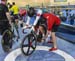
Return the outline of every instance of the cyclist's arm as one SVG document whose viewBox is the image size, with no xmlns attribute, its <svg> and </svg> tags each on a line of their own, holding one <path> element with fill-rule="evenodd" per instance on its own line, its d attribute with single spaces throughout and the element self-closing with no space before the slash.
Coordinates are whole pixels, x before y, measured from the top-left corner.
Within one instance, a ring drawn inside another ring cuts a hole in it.
<svg viewBox="0 0 75 61">
<path fill-rule="evenodd" d="M 24 27 L 21 29 L 25 29 L 29 27 L 30 17 L 28 15 L 26 18 L 26 23 L 24 23 Z"/>
<path fill-rule="evenodd" d="M 33 25 L 35 26 L 38 22 L 39 19 L 42 14 L 42 10 L 38 10 L 37 15 L 35 21 Z"/>
<path fill-rule="evenodd" d="M 30 17 L 28 15 L 27 18 L 26 25 L 29 25 L 30 19 Z"/>
</svg>

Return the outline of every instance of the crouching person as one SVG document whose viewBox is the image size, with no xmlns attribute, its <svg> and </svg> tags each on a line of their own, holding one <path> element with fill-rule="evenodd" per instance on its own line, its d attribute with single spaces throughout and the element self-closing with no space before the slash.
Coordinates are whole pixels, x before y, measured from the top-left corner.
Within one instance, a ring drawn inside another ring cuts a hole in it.
<svg viewBox="0 0 75 61">
<path fill-rule="evenodd" d="M 50 32 L 51 37 L 51 41 L 48 41 L 53 43 L 53 47 L 50 49 L 48 50 L 51 51 L 57 50 L 57 48 L 56 37 L 55 33 L 57 30 L 60 24 L 61 23 L 60 18 L 55 15 L 51 13 L 45 13 L 44 12 L 43 17 L 47 19 L 48 32 Z"/>
</svg>

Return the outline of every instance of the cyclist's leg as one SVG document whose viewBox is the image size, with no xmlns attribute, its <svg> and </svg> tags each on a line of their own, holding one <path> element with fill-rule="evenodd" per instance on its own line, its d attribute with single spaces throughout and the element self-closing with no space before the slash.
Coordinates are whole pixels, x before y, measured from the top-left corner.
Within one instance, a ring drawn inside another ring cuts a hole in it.
<svg viewBox="0 0 75 61">
<path fill-rule="evenodd" d="M 1 35 L 2 35 L 5 30 L 10 26 L 9 23 L 9 21 L 7 20 L 1 20 L 0 23 L 0 29 L 1 33 L 0 31 Z"/>
<path fill-rule="evenodd" d="M 39 20 L 39 29 L 42 34 L 42 38 L 43 36 L 44 40 L 47 32 L 47 20 L 45 18 L 41 16 Z"/>
<path fill-rule="evenodd" d="M 40 26 L 39 24 L 39 29 L 42 34 L 42 35 L 45 40 L 45 37 L 47 33 L 47 28 L 46 24 L 41 24 Z"/>
<path fill-rule="evenodd" d="M 18 26 L 19 18 L 18 20 L 18 15 L 14 15 L 15 21 L 14 25 L 15 23 L 15 28 L 18 35 L 18 39 L 19 37 L 19 33 Z"/>
<path fill-rule="evenodd" d="M 19 24 L 15 23 L 15 28 L 18 35 L 18 39 L 19 38 L 19 34 L 18 25 Z"/>
<path fill-rule="evenodd" d="M 40 31 L 39 34 L 37 36 L 37 41 L 40 42 L 42 41 L 42 33 Z"/>
</svg>

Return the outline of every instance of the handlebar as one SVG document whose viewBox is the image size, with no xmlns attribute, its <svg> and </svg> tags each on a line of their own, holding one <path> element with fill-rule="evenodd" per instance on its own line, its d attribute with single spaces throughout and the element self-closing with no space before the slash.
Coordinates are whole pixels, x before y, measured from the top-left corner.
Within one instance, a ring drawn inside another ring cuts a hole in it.
<svg viewBox="0 0 75 61">
<path fill-rule="evenodd" d="M 33 27 L 30 25 L 26 25 L 21 29 L 29 29 Z"/>
<path fill-rule="evenodd" d="M 29 29 L 31 32 L 33 30 L 34 32 L 34 26 L 32 25 L 26 25 L 22 28 L 23 30 L 21 31 L 25 34 L 28 32 L 24 32 L 24 30 Z"/>
</svg>

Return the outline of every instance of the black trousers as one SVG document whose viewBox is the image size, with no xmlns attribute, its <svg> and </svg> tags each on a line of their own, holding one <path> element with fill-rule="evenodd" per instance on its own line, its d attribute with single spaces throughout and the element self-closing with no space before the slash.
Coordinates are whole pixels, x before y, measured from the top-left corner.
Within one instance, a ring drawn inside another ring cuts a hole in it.
<svg viewBox="0 0 75 61">
<path fill-rule="evenodd" d="M 9 29 L 10 25 L 8 20 L 0 20 L 0 34 L 2 35 L 5 30 L 8 29 Z"/>
</svg>

